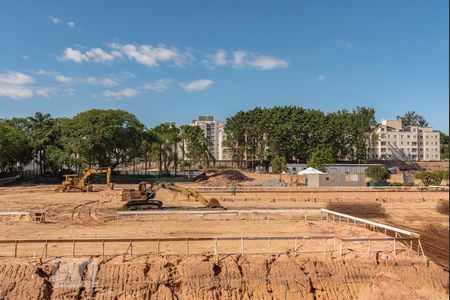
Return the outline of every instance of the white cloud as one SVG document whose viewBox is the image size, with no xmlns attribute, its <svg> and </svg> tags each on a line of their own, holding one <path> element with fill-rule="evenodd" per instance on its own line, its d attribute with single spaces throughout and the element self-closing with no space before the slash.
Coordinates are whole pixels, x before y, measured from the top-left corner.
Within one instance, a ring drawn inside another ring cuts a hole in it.
<svg viewBox="0 0 450 300">
<path fill-rule="evenodd" d="M 288 62 L 282 59 L 266 55 L 259 55 L 241 50 L 237 51 L 233 51 L 233 57 L 232 66 L 235 68 L 241 68 L 245 67 L 254 68 L 260 70 L 269 70 L 279 68 L 284 68 L 288 67 Z"/>
<path fill-rule="evenodd" d="M 123 45 L 119 44 L 111 44 L 111 47 L 126 56 L 128 59 L 136 61 L 138 63 L 145 65 L 149 67 L 156 67 L 162 62 L 172 62 L 176 65 L 180 65 L 182 62 L 182 56 L 175 47 L 171 48 L 161 45 L 155 47 L 151 45 L 141 45 L 127 44 Z"/>
<path fill-rule="evenodd" d="M 111 63 L 117 58 L 122 57 L 146 66 L 153 68 L 157 67 L 163 63 L 173 66 L 182 66 L 196 59 L 194 55 L 196 51 L 192 49 L 188 49 L 181 51 L 174 47 L 168 47 L 162 44 L 155 46 L 150 45 L 124 44 L 112 43 L 107 46 L 111 49 L 107 50 L 99 48 L 93 48 L 83 51 L 71 48 L 66 48 L 59 59 L 65 61 L 73 61 L 79 63 L 86 61 L 91 61 L 101 63 Z M 207 58 L 201 61 L 208 67 L 219 66 L 231 66 L 235 68 L 251 68 L 261 70 L 269 70 L 279 68 L 285 68 L 289 66 L 288 61 L 276 57 L 257 54 L 241 50 L 231 52 L 230 56 L 225 49 L 220 49 L 212 54 L 204 54 Z"/>
<path fill-rule="evenodd" d="M 56 80 L 62 83 L 67 84 L 72 83 L 74 80 L 74 78 L 66 76 L 60 74 L 56 74 L 55 76 L 55 80 Z"/>
<path fill-rule="evenodd" d="M 237 68 L 239 68 L 243 66 L 244 65 L 244 61 L 246 54 L 246 52 L 244 51 L 234 51 L 233 54 L 233 66 Z"/>
<path fill-rule="evenodd" d="M 185 83 L 181 83 L 180 86 L 185 90 L 189 92 L 203 90 L 207 88 L 213 84 L 213 81 L 209 79 L 198 79 L 200 80 L 196 80 L 189 82 Z"/>
<path fill-rule="evenodd" d="M 51 22 L 55 24 L 59 24 L 61 21 L 61 19 L 57 17 L 52 16 L 48 17 L 50 18 Z"/>
<path fill-rule="evenodd" d="M 104 97 L 120 99 L 125 98 L 131 98 L 135 96 L 139 93 L 138 90 L 130 88 L 125 88 L 118 91 L 113 91 L 107 90 L 102 93 L 102 94 Z"/>
<path fill-rule="evenodd" d="M 20 100 L 32 97 L 33 96 L 33 92 L 31 88 L 26 86 L 4 85 L 0 84 L 0 96 L 3 96 L 17 100 Z"/>
<path fill-rule="evenodd" d="M 53 88 L 49 87 L 44 87 L 40 88 L 36 88 L 34 91 L 35 94 L 41 96 L 48 98 L 50 95 L 51 94 L 55 93 L 57 91 Z"/>
<path fill-rule="evenodd" d="M 63 61 L 73 61 L 77 63 L 81 63 L 84 61 L 88 61 L 89 59 L 87 56 L 80 51 L 69 47 L 70 48 L 66 48 L 63 53 L 59 58 Z"/>
<path fill-rule="evenodd" d="M 254 67 L 261 70 L 268 70 L 278 68 L 284 68 L 288 67 L 288 63 L 284 60 L 277 58 L 269 56 L 261 55 L 263 56 L 256 56 L 247 62 L 250 66 Z"/>
<path fill-rule="evenodd" d="M 151 83 L 145 84 L 143 87 L 144 90 L 150 90 L 158 92 L 162 92 L 168 89 L 170 84 L 173 80 L 171 79 L 160 79 L 156 81 Z"/>
<path fill-rule="evenodd" d="M 225 50 L 221 49 L 214 54 L 212 58 L 215 65 L 219 66 L 223 66 L 227 65 L 227 53 Z"/>
<path fill-rule="evenodd" d="M 92 48 L 89 50 L 85 52 L 87 53 L 85 53 L 87 57 L 95 62 L 98 62 L 109 63 L 113 61 L 115 59 L 116 55 L 121 55 L 116 52 L 113 54 L 107 53 L 109 52 L 104 51 L 100 48 Z"/>
<path fill-rule="evenodd" d="M 22 73 L 16 72 L 8 72 L 6 73 L 0 74 L 0 84 L 15 85 L 22 85 L 29 84 L 34 82 L 34 79 L 30 76 Z"/>
<path fill-rule="evenodd" d="M 317 80 L 322 81 L 326 80 L 326 76 L 321 74 L 321 76 L 320 74 L 317 78 Z"/>
<path fill-rule="evenodd" d="M 67 25 L 70 27 L 75 27 L 75 22 L 71 21 L 70 21 L 66 23 L 68 24 Z"/>
<path fill-rule="evenodd" d="M 89 77 L 85 80 L 87 84 L 94 85 L 98 85 L 108 87 L 117 86 L 118 84 L 118 82 L 117 81 L 110 78 L 101 78 Z"/>
</svg>

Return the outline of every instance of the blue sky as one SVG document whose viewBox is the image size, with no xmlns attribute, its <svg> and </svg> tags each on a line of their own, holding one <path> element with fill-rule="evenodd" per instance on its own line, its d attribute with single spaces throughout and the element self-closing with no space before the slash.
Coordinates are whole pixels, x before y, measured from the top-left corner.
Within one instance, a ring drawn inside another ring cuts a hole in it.
<svg viewBox="0 0 450 300">
<path fill-rule="evenodd" d="M 36 111 L 48 112 L 55 116 L 70 116 L 91 108 L 118 108 L 130 111 L 149 127 L 170 120 L 184 125 L 199 115 L 208 114 L 222 120 L 240 110 L 250 109 L 256 106 L 295 105 L 329 111 L 367 105 L 376 109 L 378 119 L 392 118 L 411 109 L 425 116 L 434 127 L 448 133 L 449 85 L 449 63 L 448 0 L 420 1 L 384 0 L 326 1 L 169 1 L 5 1 L 0 3 L 0 118 L 31 115 Z"/>
</svg>

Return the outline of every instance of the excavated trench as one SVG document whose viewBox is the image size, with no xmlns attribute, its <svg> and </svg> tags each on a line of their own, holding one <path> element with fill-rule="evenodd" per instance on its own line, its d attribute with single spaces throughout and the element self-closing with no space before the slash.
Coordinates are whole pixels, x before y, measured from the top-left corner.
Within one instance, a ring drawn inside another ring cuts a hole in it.
<svg viewBox="0 0 450 300">
<path fill-rule="evenodd" d="M 377 253 L 363 257 L 354 255 L 342 259 L 327 257 L 321 259 L 296 255 L 283 254 L 275 256 L 251 255 L 247 256 L 233 255 L 221 257 L 214 256 L 166 257 L 148 256 L 136 258 L 124 263 L 115 258 L 104 260 L 97 258 L 58 258 L 39 264 L 22 261 L 0 263 L 0 299 L 247 299 L 448 299 L 448 273 L 436 265 L 417 257 L 399 254 L 396 256 L 386 255 L 380 264 Z"/>
</svg>

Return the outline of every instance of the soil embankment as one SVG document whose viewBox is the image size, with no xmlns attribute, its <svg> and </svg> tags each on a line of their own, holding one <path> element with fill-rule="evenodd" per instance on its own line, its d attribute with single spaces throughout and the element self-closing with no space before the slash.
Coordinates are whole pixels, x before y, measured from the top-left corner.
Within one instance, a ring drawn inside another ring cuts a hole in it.
<svg viewBox="0 0 450 300">
<path fill-rule="evenodd" d="M 22 261 L 0 263 L 0 299 L 7 299 L 434 299 L 447 299 L 448 273 L 432 263 L 428 264 L 420 258 L 389 255 L 380 260 L 378 254 L 362 257 L 353 255 L 350 259 L 312 258 L 284 254 L 277 256 L 227 256 L 219 258 L 215 256 L 167 257 L 148 256 L 135 258 L 123 264 L 119 258 L 104 260 L 93 258 L 76 258 L 56 259 L 37 265 Z"/>
</svg>

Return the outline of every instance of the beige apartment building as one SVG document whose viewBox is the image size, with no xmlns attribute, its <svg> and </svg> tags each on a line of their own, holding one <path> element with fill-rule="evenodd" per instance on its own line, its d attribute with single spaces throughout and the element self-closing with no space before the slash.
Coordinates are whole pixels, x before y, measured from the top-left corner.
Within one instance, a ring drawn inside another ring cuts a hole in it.
<svg viewBox="0 0 450 300">
<path fill-rule="evenodd" d="M 371 150 L 372 157 L 383 160 L 398 160 L 427 161 L 433 161 L 440 160 L 440 133 L 429 127 L 407 126 L 403 127 L 401 120 L 384 120 L 376 130 L 378 139 L 373 142 Z"/>
<path fill-rule="evenodd" d="M 197 120 L 193 120 L 191 124 L 193 126 L 199 126 L 203 130 L 206 139 L 209 145 L 209 150 L 216 160 L 227 160 L 228 156 L 226 151 L 226 147 L 223 146 L 223 142 L 225 138 L 225 131 L 224 133 L 225 122 L 223 121 L 214 120 L 213 116 L 199 116 Z"/>
</svg>

